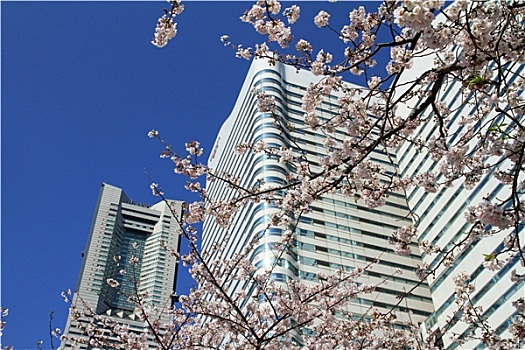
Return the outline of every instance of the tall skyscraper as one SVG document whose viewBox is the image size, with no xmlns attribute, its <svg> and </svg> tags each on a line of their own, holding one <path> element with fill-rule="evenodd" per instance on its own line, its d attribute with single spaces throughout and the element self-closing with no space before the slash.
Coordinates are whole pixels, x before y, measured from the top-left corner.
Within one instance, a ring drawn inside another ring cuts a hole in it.
<svg viewBox="0 0 525 350">
<path fill-rule="evenodd" d="M 83 254 L 81 271 L 71 303 L 78 311 L 105 317 L 121 325 L 126 325 L 132 331 L 138 334 L 143 334 L 147 326 L 141 319 L 133 301 L 129 299 L 130 295 L 139 293 L 144 295 L 144 303 L 162 307 L 172 305 L 176 278 L 176 260 L 162 245 L 163 241 L 171 247 L 179 247 L 178 225 L 173 215 L 181 216 L 182 202 L 173 201 L 161 202 L 150 206 L 134 202 L 119 188 L 103 183 L 100 192 L 94 217 L 86 248 Z M 78 320 L 70 315 L 67 321 L 61 348 L 68 349 L 75 345 L 82 349 L 100 345 L 89 334 L 89 322 L 94 320 L 93 316 L 82 317 Z M 140 284 L 135 284 L 140 279 Z"/>
<path fill-rule="evenodd" d="M 476 289 L 471 296 L 472 305 L 481 308 L 481 315 L 495 331 L 495 335 L 505 337 L 509 336 L 509 327 L 517 312 L 512 302 L 525 295 L 525 280 L 511 281 L 511 271 L 515 270 L 520 274 L 525 274 L 525 269 L 521 263 L 519 254 L 509 257 L 502 267 L 492 270 L 484 267 L 484 256 L 505 250 L 504 241 L 512 230 L 507 230 L 500 233 L 470 240 L 455 249 L 453 254 L 448 254 L 449 264 L 441 264 L 446 252 L 429 255 L 423 254 L 423 259 L 430 269 L 438 268 L 436 273 L 428 278 L 436 312 L 424 323 L 428 332 L 456 333 L 461 338 L 465 338 L 471 331 L 465 322 L 459 322 L 463 313 L 454 302 L 456 298 L 454 277 L 462 273 L 467 273 Z M 447 251 L 467 238 L 471 225 L 466 218 L 465 213 L 469 207 L 474 207 L 486 199 L 490 200 L 507 198 L 510 193 L 509 187 L 505 187 L 495 176 L 499 170 L 509 169 L 511 165 L 503 153 L 498 166 L 490 169 L 480 176 L 480 182 L 470 189 L 461 181 L 457 181 L 435 193 L 429 192 L 422 188 L 412 188 L 407 193 L 407 200 L 414 214 L 415 222 L 419 232 L 418 241 L 427 241 Z M 445 86 L 440 93 L 441 100 L 452 113 L 448 117 L 445 127 L 451 134 L 464 132 L 466 128 L 462 123 L 462 118 L 474 114 L 477 107 L 475 103 L 463 103 L 472 99 L 472 92 L 457 82 Z M 438 172 L 441 162 L 432 159 L 427 152 L 422 152 L 412 143 L 405 143 L 398 151 L 398 159 L 400 174 L 405 177 L 412 177 L 417 173 Z M 439 133 L 438 123 L 426 123 L 416 130 L 415 137 L 426 143 Z M 432 56 L 416 60 L 410 73 L 416 76 L 422 73 L 427 63 L 433 59 Z M 509 84 L 525 72 L 525 64 L 509 66 L 513 74 L 508 77 Z M 447 350 L 458 348 L 458 344 L 452 341 L 450 336 L 444 336 L 443 341 Z M 523 223 L 518 229 L 521 245 L 525 240 L 525 231 Z M 475 349 L 479 345 L 480 341 L 472 341 L 461 348 Z M 441 174 L 436 177 L 436 182 L 444 182 L 445 176 Z M 496 115 L 494 109 L 487 120 Z M 452 147 L 454 138 L 451 138 L 448 147 Z M 508 132 L 513 125 L 505 125 Z M 525 96 L 525 91 L 521 88 L 521 96 Z M 429 110 L 424 117 L 428 118 Z M 494 161 L 487 157 L 486 161 Z"/>
<path fill-rule="evenodd" d="M 263 271 L 273 266 L 272 279 L 284 284 L 290 279 L 303 281 L 307 283 L 319 283 L 318 276 L 343 269 L 349 270 L 376 262 L 363 275 L 361 281 L 375 285 L 386 279 L 389 283 L 379 286 L 372 295 L 363 295 L 352 303 L 348 311 L 356 315 L 365 315 L 372 307 L 386 313 L 398 303 L 398 296 L 416 286 L 420 281 L 415 272 L 422 261 L 417 243 L 411 244 L 411 254 L 404 256 L 395 253 L 389 239 L 397 228 L 411 223 L 405 197 L 402 193 L 390 193 L 384 206 L 374 209 L 368 208 L 361 200 L 335 193 L 318 199 L 296 222 L 290 223 L 288 228 L 292 228 L 294 246 L 279 257 L 273 256 L 272 247 L 281 240 L 286 228 L 269 227 L 272 215 L 281 211 L 278 206 L 264 201 L 246 204 L 234 217 L 230 226 L 222 228 L 213 217 L 206 220 L 203 229 L 203 249 L 213 259 L 229 258 L 238 253 L 257 236 L 259 240 L 250 258 L 255 267 Z M 209 166 L 217 173 L 227 172 L 243 188 L 251 188 L 260 185 L 269 188 L 286 184 L 291 174 L 297 174 L 297 169 L 290 164 L 262 153 L 247 152 L 241 156 L 234 153 L 237 145 L 263 142 L 269 147 L 278 149 L 282 147 L 293 150 L 296 155 L 303 154 L 316 171 L 321 169 L 321 158 L 326 155 L 326 136 L 321 130 L 313 131 L 305 125 L 301 109 L 302 99 L 309 84 L 317 79 L 313 74 L 280 64 L 269 66 L 264 60 L 255 60 L 250 69 L 232 113 L 222 126 L 209 159 Z M 424 321 L 433 311 L 431 296 L 427 284 L 423 283 L 413 290 L 402 304 L 394 309 L 400 324 L 410 318 L 416 324 Z M 291 126 L 285 131 L 278 129 L 273 114 L 259 111 L 253 89 L 265 92 L 274 98 L 277 104 L 276 113 L 283 123 Z M 211 198 L 226 200 L 233 194 L 227 184 L 216 181 L 207 184 L 207 190 Z M 327 97 L 318 112 L 321 119 L 334 116 L 338 108 L 337 95 Z M 397 159 L 394 151 L 388 152 L 378 149 L 373 152 L 370 160 L 392 169 L 391 159 Z M 247 287 L 240 282 L 231 286 L 232 293 Z M 335 137 L 340 141 L 345 138 L 344 132 L 335 132 Z M 221 243 L 221 249 L 213 248 L 217 241 Z M 245 290 L 249 297 L 253 290 Z"/>
<path fill-rule="evenodd" d="M 318 274 L 365 265 L 372 261 L 378 261 L 364 276 L 363 280 L 373 284 L 385 278 L 390 282 L 370 298 L 364 296 L 353 304 L 349 311 L 358 314 L 366 312 L 371 305 L 384 312 L 397 302 L 396 296 L 413 287 L 420 280 L 415 275 L 416 267 L 425 263 L 431 268 L 438 266 L 436 273 L 429 277 L 430 286 L 424 284 L 416 288 L 397 311 L 398 320 L 406 320 L 406 311 L 410 309 L 412 323 L 421 323 L 427 333 L 449 334 L 441 339 L 446 349 L 455 349 L 459 345 L 452 340 L 452 333 L 464 339 L 471 331 L 461 319 L 462 311 L 454 304 L 455 296 L 454 276 L 465 271 L 476 288 L 470 302 L 482 308 L 482 316 L 499 336 L 508 336 L 510 325 L 517 312 L 512 302 L 525 294 L 525 281 L 512 282 L 510 276 L 513 270 L 525 274 L 519 255 L 509 258 L 501 269 L 490 270 L 485 267 L 483 256 L 504 250 L 504 242 L 508 232 L 475 240 L 455 251 L 449 264 L 440 263 L 445 254 L 421 255 L 417 243 L 413 242 L 410 256 L 401 256 L 393 251 L 388 239 L 398 227 L 413 224 L 419 231 L 418 242 L 427 241 L 447 250 L 466 237 L 465 232 L 470 226 L 464 214 L 468 207 L 478 204 L 485 198 L 505 198 L 509 193 L 494 176 L 496 168 L 484 173 L 478 185 L 468 189 L 459 180 L 433 194 L 422 188 L 411 188 L 407 194 L 390 193 L 384 206 L 374 209 L 368 208 L 361 202 L 340 194 L 325 195 L 314 203 L 300 218 L 293 232 L 294 248 L 276 264 L 271 247 L 280 240 L 285 230 L 269 226 L 272 215 L 281 209 L 263 201 L 246 205 L 234 218 L 230 227 L 222 229 L 212 218 L 205 221 L 203 235 L 203 247 L 213 259 L 228 258 L 239 252 L 255 237 L 260 237 L 251 259 L 257 268 L 263 270 L 273 266 L 273 279 L 284 283 L 290 279 L 316 284 Z M 262 141 L 269 147 L 291 149 L 307 158 L 314 171 L 321 169 L 322 158 L 326 155 L 326 135 L 305 126 L 302 98 L 309 84 L 320 79 L 309 73 L 279 64 L 268 66 L 266 62 L 256 60 L 252 64 L 232 113 L 223 125 L 216 140 L 208 165 L 217 172 L 227 172 L 244 188 L 280 186 L 287 183 L 289 175 L 298 172 L 295 167 L 265 154 L 249 152 L 241 156 L 235 154 L 235 145 L 252 144 Z M 439 163 L 407 141 L 394 151 L 375 150 L 369 159 L 389 169 L 396 167 L 402 177 L 412 177 L 419 173 L 435 171 Z M 459 83 L 446 85 L 440 96 L 442 100 L 454 113 L 448 117 L 446 127 L 451 133 L 462 131 L 461 116 L 474 113 L 475 104 L 466 104 L 462 109 L 457 106 L 468 99 Z M 275 98 L 277 118 L 291 127 L 284 131 L 276 126 L 272 114 L 259 111 L 254 90 L 260 90 Z M 339 104 L 336 92 L 326 98 L 316 113 L 322 122 L 337 114 Z M 206 188 L 212 198 L 227 199 L 233 194 L 226 183 L 210 182 Z M 416 138 L 427 141 L 439 132 L 437 123 L 425 123 L 416 132 Z M 433 57 L 426 57 L 416 61 L 408 74 L 421 74 Z M 514 79 L 525 72 L 524 64 L 513 67 Z M 467 349 L 481 346 L 479 340 L 466 344 Z M 211 249 L 216 242 L 221 242 L 224 249 L 219 251 Z M 345 136 L 344 131 L 336 131 L 335 136 L 340 142 Z M 519 229 L 520 242 L 525 241 L 523 225 Z M 232 293 L 246 286 L 238 284 L 231 287 Z M 499 169 L 508 168 L 508 162 L 500 162 Z M 399 275 L 394 272 L 399 269 L 404 273 Z M 415 215 L 409 213 L 407 203 Z"/>
</svg>

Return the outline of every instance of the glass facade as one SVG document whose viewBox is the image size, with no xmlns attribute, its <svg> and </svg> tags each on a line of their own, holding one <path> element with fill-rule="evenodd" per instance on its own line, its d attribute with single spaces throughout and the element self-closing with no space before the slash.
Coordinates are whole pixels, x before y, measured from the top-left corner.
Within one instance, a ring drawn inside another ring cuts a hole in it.
<svg viewBox="0 0 525 350">
<path fill-rule="evenodd" d="M 257 269 L 263 271 L 272 268 L 271 278 L 284 285 L 291 280 L 299 280 L 305 283 L 319 283 L 318 276 L 375 263 L 373 268 L 365 272 L 361 278 L 363 283 L 377 284 L 388 279 L 388 287 L 379 288 L 373 293 L 352 302 L 350 312 L 356 315 L 367 312 L 371 306 L 386 312 L 395 306 L 406 285 L 415 286 L 419 281 L 415 273 L 417 265 L 421 263 L 421 256 L 416 242 L 410 245 L 413 254 L 406 256 L 401 256 L 395 253 L 388 241 L 396 229 L 411 222 L 405 196 L 400 193 L 390 193 L 384 207 L 370 209 L 362 202 L 338 193 L 321 197 L 288 227 L 268 227 L 273 214 L 280 212 L 280 206 L 267 203 L 246 205 L 233 219 L 230 227 L 221 229 L 212 218 L 204 222 L 203 237 L 203 248 L 211 259 L 227 259 L 240 252 L 249 242 L 258 241 L 249 259 Z M 298 171 L 288 163 L 279 162 L 278 158 L 249 152 L 241 156 L 234 153 L 235 146 L 242 143 L 253 143 L 262 139 L 269 147 L 293 149 L 294 154 L 308 160 L 313 172 L 321 169 L 322 158 L 326 156 L 325 143 L 327 136 L 320 131 L 316 132 L 306 127 L 300 106 L 307 87 L 316 78 L 311 74 L 280 65 L 270 67 L 264 62 L 254 61 L 233 111 L 223 126 L 217 138 L 209 164 L 217 172 L 228 172 L 239 178 L 239 186 L 250 187 L 262 180 L 267 187 L 287 185 L 290 176 Z M 402 307 L 394 307 L 399 321 L 399 327 L 403 327 L 402 322 L 410 318 L 415 322 L 423 322 L 433 310 L 428 284 L 424 283 L 414 290 Z M 276 100 L 277 117 L 258 111 L 256 97 L 250 92 L 253 88 L 264 91 Z M 385 173 L 393 174 L 395 165 L 390 162 L 396 159 L 395 151 L 378 150 L 372 151 L 369 160 L 385 168 Z M 316 116 L 324 121 L 335 115 L 339 108 L 338 96 L 327 96 Z M 206 185 L 210 197 L 225 200 L 235 195 L 224 183 L 212 182 Z M 285 229 L 291 229 L 293 233 L 293 242 L 283 254 L 276 257 L 274 248 L 281 240 Z M 248 282 L 234 283 L 230 286 L 232 295 L 239 290 L 247 291 L 247 300 L 255 287 Z M 345 130 L 336 130 L 332 137 L 342 140 L 346 135 Z M 289 127 L 281 129 L 276 126 L 276 119 Z M 219 241 L 221 249 L 214 249 Z M 277 192 L 275 196 L 281 196 L 283 192 Z"/>
</svg>

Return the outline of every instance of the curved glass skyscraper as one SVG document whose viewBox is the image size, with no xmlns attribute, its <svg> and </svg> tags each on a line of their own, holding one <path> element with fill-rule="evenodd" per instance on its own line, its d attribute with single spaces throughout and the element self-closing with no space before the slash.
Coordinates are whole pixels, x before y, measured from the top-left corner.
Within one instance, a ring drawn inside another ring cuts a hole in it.
<svg viewBox="0 0 525 350">
<path fill-rule="evenodd" d="M 280 208 L 264 201 L 246 204 L 234 217 L 231 227 L 222 228 L 213 217 L 205 220 L 203 232 L 203 248 L 212 259 L 231 258 L 234 254 L 239 253 L 256 237 L 258 241 L 249 259 L 261 272 L 272 267 L 272 279 L 285 284 L 290 279 L 303 281 L 307 283 L 319 283 L 318 276 L 343 269 L 348 270 L 376 262 L 366 271 L 360 280 L 375 285 L 387 279 L 388 284 L 380 285 L 372 295 L 364 295 L 351 304 L 349 312 L 355 315 L 363 315 L 373 307 L 383 312 L 389 311 L 399 301 L 397 297 L 418 284 L 419 280 L 415 273 L 416 267 L 421 264 L 421 256 L 416 241 L 411 246 L 412 253 L 407 256 L 397 255 L 388 241 L 395 229 L 411 224 L 405 196 L 399 193 L 390 193 L 385 205 L 372 210 L 362 202 L 340 194 L 325 195 L 287 227 L 293 229 L 293 246 L 281 256 L 274 257 L 273 247 L 280 242 L 286 227 L 269 227 L 272 215 L 279 212 Z M 287 183 L 289 176 L 298 172 L 295 167 L 267 154 L 248 152 L 242 155 L 235 154 L 236 145 L 263 142 L 269 147 L 291 149 L 307 158 L 314 171 L 321 169 L 320 159 L 326 155 L 325 145 L 326 135 L 320 131 L 313 131 L 305 125 L 301 107 L 302 99 L 309 84 L 318 79 L 310 73 L 279 64 L 270 67 L 264 60 L 255 60 L 252 64 L 232 113 L 223 125 L 217 138 L 208 164 L 217 173 L 227 172 L 236 179 L 239 186 L 246 188 L 279 186 Z M 427 284 L 423 283 L 415 289 L 395 312 L 399 321 L 399 326 L 410 317 L 416 324 L 425 320 L 433 310 L 431 297 Z M 253 90 L 262 91 L 275 99 L 278 118 L 288 127 L 283 130 L 277 127 L 273 114 L 259 111 Z M 217 181 L 206 184 L 210 197 L 218 200 L 227 199 L 234 194 L 224 182 Z M 318 113 L 319 119 L 328 118 L 338 112 L 338 95 L 326 97 Z M 393 150 L 389 155 L 379 149 L 372 153 L 370 161 L 392 168 L 391 160 L 397 157 Z M 250 298 L 250 285 L 239 282 L 231 285 L 231 292 L 245 290 Z M 334 134 L 341 141 L 346 135 L 341 131 Z M 217 242 L 221 243 L 221 250 L 214 247 Z"/>
</svg>

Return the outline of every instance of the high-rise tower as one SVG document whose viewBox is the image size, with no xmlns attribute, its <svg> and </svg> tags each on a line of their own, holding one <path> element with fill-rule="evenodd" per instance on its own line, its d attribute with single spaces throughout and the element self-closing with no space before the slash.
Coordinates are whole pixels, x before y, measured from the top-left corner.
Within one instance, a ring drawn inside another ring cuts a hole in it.
<svg viewBox="0 0 525 350">
<path fill-rule="evenodd" d="M 286 228 L 268 227 L 272 216 L 281 210 L 275 205 L 264 201 L 247 204 L 236 214 L 228 228 L 221 228 L 214 218 L 209 218 L 205 221 L 203 231 L 203 248 L 212 259 L 227 259 L 240 252 L 255 237 L 260 237 L 249 260 L 262 271 L 272 267 L 272 279 L 284 284 L 291 279 L 311 283 L 319 283 L 319 274 L 329 274 L 342 269 L 349 270 L 376 262 L 362 277 L 362 282 L 377 284 L 384 280 L 389 282 L 377 288 L 373 294 L 362 296 L 350 305 L 349 312 L 355 315 L 365 315 L 372 307 L 386 313 L 398 303 L 398 296 L 418 285 L 420 281 L 415 272 L 421 259 L 417 243 L 411 244 L 411 254 L 403 256 L 398 255 L 388 241 L 395 229 L 411 223 L 405 197 L 399 193 L 390 193 L 384 206 L 372 209 L 354 198 L 335 193 L 324 196 L 312 204 L 309 209 L 290 226 L 293 230 L 293 247 L 276 260 L 271 248 L 281 240 Z M 297 72 L 295 68 L 279 64 L 272 66 L 261 60 L 254 60 L 232 113 L 223 125 L 217 138 L 208 165 L 218 173 L 227 172 L 242 188 L 252 188 L 261 184 L 267 188 L 286 184 L 290 175 L 298 171 L 293 165 L 266 154 L 247 152 L 241 156 L 234 154 L 238 144 L 255 144 L 259 142 L 276 149 L 285 148 L 307 157 L 310 165 L 321 170 L 321 160 L 326 154 L 326 134 L 306 127 L 301 109 L 302 99 L 309 84 L 319 78 L 306 71 Z M 409 316 L 414 323 L 423 322 L 433 310 L 428 286 L 424 283 L 414 289 L 400 307 L 394 308 L 401 328 Z M 285 131 L 277 127 L 272 113 L 261 112 L 257 106 L 257 98 L 252 90 L 263 91 L 276 100 L 276 113 L 283 123 L 293 125 Z M 207 188 L 210 198 L 226 201 L 231 194 L 227 184 L 217 181 L 208 183 Z M 338 97 L 334 95 L 327 97 L 317 112 L 320 119 L 334 116 L 338 108 Z M 396 159 L 396 153 L 377 150 L 372 153 L 370 160 L 387 167 L 392 167 L 392 159 Z M 246 289 L 246 285 L 240 282 L 231 286 L 231 294 L 244 288 L 249 297 L 252 291 Z M 340 142 L 346 136 L 342 131 L 334 134 Z M 214 246 L 219 241 L 224 249 L 217 250 Z"/>
<path fill-rule="evenodd" d="M 182 202 L 173 201 L 161 202 L 151 206 L 133 202 L 120 188 L 103 183 L 100 192 L 92 225 L 86 248 L 83 254 L 82 267 L 72 301 L 74 307 L 81 312 L 108 318 L 127 327 L 138 334 L 143 334 L 147 326 L 141 319 L 130 296 L 139 293 L 144 296 L 144 301 L 160 307 L 172 305 L 176 278 L 176 260 L 163 246 L 163 242 L 172 247 L 179 247 L 178 226 L 174 215 L 180 216 Z M 76 342 L 83 348 L 88 348 L 90 339 L 86 326 L 95 319 L 88 316 L 77 319 L 69 315 L 64 334 L 65 338 L 61 345 L 61 349 L 68 349 Z M 140 280 L 140 284 L 135 283 Z"/>
<path fill-rule="evenodd" d="M 468 325 L 461 321 L 464 312 L 455 303 L 456 298 L 454 278 L 461 273 L 466 273 L 475 289 L 469 302 L 480 309 L 480 317 L 495 331 L 494 336 L 509 337 L 511 324 L 518 312 L 512 303 L 525 295 L 525 279 L 511 280 L 512 270 L 523 276 L 525 272 L 520 254 L 508 255 L 503 254 L 502 265 L 494 269 L 487 268 L 484 258 L 493 254 L 505 251 L 505 240 L 517 234 L 522 246 L 525 239 L 524 224 L 494 234 L 487 233 L 476 237 L 469 233 L 472 227 L 465 214 L 469 207 L 474 207 L 487 200 L 508 198 L 511 189 L 498 180 L 498 172 L 513 168 L 503 151 L 501 157 L 486 157 L 485 162 L 494 162 L 496 165 L 479 174 L 479 181 L 469 186 L 463 181 L 455 181 L 433 193 L 422 187 L 415 187 L 407 190 L 407 200 L 415 216 L 414 224 L 419 230 L 418 240 L 443 248 L 436 254 L 423 254 L 423 260 L 429 269 L 438 269 L 428 277 L 435 311 L 424 324 L 428 332 L 455 334 L 460 338 L 465 338 L 473 332 Z M 452 136 L 447 141 L 447 147 L 453 148 L 456 136 L 467 131 L 463 119 L 476 113 L 477 106 L 471 91 L 460 82 L 446 84 L 440 92 L 440 102 L 451 111 L 444 126 Z M 414 143 L 405 143 L 398 150 L 398 163 L 401 176 L 410 178 L 421 173 L 436 173 L 436 183 L 444 183 L 448 178 L 439 170 L 445 161 L 434 159 Z M 424 123 L 415 131 L 414 138 L 425 144 L 440 135 L 438 123 Z M 502 123 L 505 132 L 510 132 L 515 125 L 508 125 L 493 111 L 478 124 L 488 127 L 492 124 Z M 509 76 L 507 84 L 512 84 L 525 73 L 525 65 L 516 64 L 507 66 Z M 411 76 L 420 76 L 434 56 L 416 59 L 410 72 Z M 459 347 L 450 336 L 443 336 L 444 348 L 450 350 Z M 471 349 L 481 347 L 479 340 L 467 343 L 464 347 Z M 479 139 L 472 137 L 470 151 L 474 148 Z M 432 111 L 428 110 L 422 118 L 431 119 Z M 525 92 L 522 87 L 520 91 L 522 100 Z M 522 120 L 524 115 L 516 116 Z"/>
</svg>

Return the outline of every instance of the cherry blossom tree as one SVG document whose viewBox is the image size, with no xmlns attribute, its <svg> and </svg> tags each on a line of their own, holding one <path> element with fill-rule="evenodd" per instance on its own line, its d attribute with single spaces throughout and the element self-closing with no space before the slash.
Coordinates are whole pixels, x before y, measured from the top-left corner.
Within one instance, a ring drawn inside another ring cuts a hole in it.
<svg viewBox="0 0 525 350">
<path fill-rule="evenodd" d="M 475 188 L 489 173 L 507 190 L 504 197 L 492 197 L 472 206 L 464 213 L 470 226 L 463 237 L 448 247 L 439 247 L 428 241 L 418 242 L 422 251 L 442 257 L 434 267 L 423 266 L 417 271 L 422 283 L 440 268 L 448 265 L 473 242 L 495 235 L 505 235 L 504 248 L 481 257 L 487 269 L 496 270 L 515 257 L 525 266 L 523 234 L 525 176 L 524 80 L 525 46 L 525 3 L 521 1 L 455 2 L 445 8 L 444 1 L 384 1 L 374 13 L 361 8 L 349 9 L 349 22 L 341 29 L 330 26 L 332 14 L 322 10 L 313 20 L 315 25 L 341 40 L 341 52 L 330 52 L 292 34 L 292 25 L 300 19 L 300 7 L 296 5 L 284 9 L 277 0 L 259 0 L 240 17 L 264 37 L 265 41 L 251 48 L 236 44 L 226 35 L 220 39 L 240 58 L 268 60 L 272 65 L 278 62 L 309 71 L 321 79 L 309 86 L 303 99 L 304 122 L 307 127 L 327 135 L 326 154 L 319 161 L 322 170 L 316 170 L 301 153 L 301 149 L 273 148 L 261 141 L 236 145 L 236 152 L 241 155 L 248 152 L 264 154 L 295 165 L 297 172 L 290 175 L 285 185 L 243 188 L 233 173 L 216 171 L 200 161 L 203 151 L 197 140 L 186 144 L 187 154 L 177 154 L 155 129 L 148 135 L 161 141 L 164 148 L 161 156 L 174 162 L 175 173 L 188 177 L 187 189 L 197 194 L 199 199 L 187 205 L 179 223 L 180 233 L 190 245 L 189 254 L 180 254 L 170 246 L 164 246 L 188 268 L 197 285 L 189 294 L 179 297 L 179 303 L 165 308 L 151 307 L 139 293 L 129 297 L 135 301 L 138 313 L 147 326 L 149 334 L 137 334 L 106 318 L 72 308 L 72 312 L 82 323 L 91 345 L 98 348 L 145 349 L 152 341 L 161 349 L 407 349 L 439 349 L 438 336 L 421 333 L 418 325 L 407 322 L 404 329 L 394 328 L 394 313 L 380 313 L 372 308 L 358 318 L 348 314 L 346 306 L 359 295 L 370 293 L 379 286 L 359 283 L 359 277 L 369 266 L 319 276 L 319 282 L 313 285 L 291 280 L 285 285 L 272 280 L 271 270 L 258 271 L 249 259 L 260 237 L 255 237 L 241 252 L 227 259 L 212 259 L 199 249 L 198 223 L 212 216 L 220 226 L 227 227 L 243 205 L 264 201 L 278 205 L 283 210 L 270 219 L 269 227 L 291 222 L 302 216 L 314 201 L 327 194 L 340 193 L 374 208 L 383 205 L 389 192 L 406 192 L 419 187 L 434 193 L 459 182 L 467 189 Z M 497 336 L 471 298 L 475 288 L 467 273 L 455 276 L 457 316 L 472 329 L 463 342 L 476 338 L 489 348 L 501 349 L 521 348 L 525 343 L 525 310 L 523 297 L 514 301 L 516 315 L 507 338 Z M 395 151 L 409 144 L 426 153 L 437 165 L 434 169 L 406 177 L 398 171 L 392 174 L 385 167 L 370 161 L 371 152 L 378 149 Z M 169 0 L 171 6 L 159 20 L 152 43 L 163 48 L 177 33 L 175 19 L 185 9 L 179 0 Z M 401 255 L 410 253 L 409 244 L 418 238 L 417 224 L 392 231 L 392 246 Z M 274 99 L 263 91 L 255 91 L 260 111 L 274 114 L 275 123 L 284 131 L 289 127 L 279 117 Z M 315 111 L 334 90 L 340 94 L 338 112 L 328 119 L 320 119 Z M 231 192 L 227 200 L 212 199 L 206 190 L 205 180 L 225 182 Z M 286 231 L 280 243 L 273 247 L 275 256 L 284 255 L 292 244 L 292 231 Z M 443 102 L 444 91 L 454 85 L 461 93 L 452 106 Z M 430 123 L 436 125 L 436 132 L 427 140 L 419 137 L 417 131 Z M 450 117 L 466 105 L 474 109 L 455 124 L 450 124 Z M 229 287 L 235 281 L 247 282 L 253 292 L 242 291 L 232 294 Z M 525 278 L 522 270 L 512 270 L 512 283 L 518 283 Z M 352 77 L 362 80 L 364 86 L 359 89 L 344 82 Z M 153 195 L 164 197 L 159 185 L 151 184 Z M 390 57 L 385 67 L 377 67 L 378 57 Z M 344 130 L 345 139 L 335 137 L 335 132 Z M 107 280 L 109 286 L 118 287 L 113 280 Z M 108 332 L 114 335 L 109 345 Z"/>
</svg>

